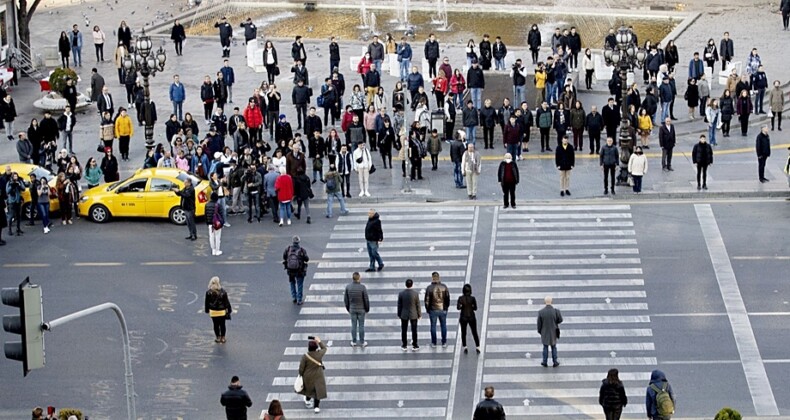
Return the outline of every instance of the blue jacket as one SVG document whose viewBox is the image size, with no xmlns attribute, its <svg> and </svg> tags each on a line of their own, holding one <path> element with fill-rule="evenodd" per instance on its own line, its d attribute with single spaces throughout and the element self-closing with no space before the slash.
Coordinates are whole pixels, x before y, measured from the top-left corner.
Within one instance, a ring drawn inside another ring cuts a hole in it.
<svg viewBox="0 0 790 420">
<path fill-rule="evenodd" d="M 277 178 L 280 175 L 275 171 L 270 171 L 265 175 L 263 180 L 264 186 L 265 191 L 267 196 L 272 197 L 276 197 L 275 183 Z"/>
<path fill-rule="evenodd" d="M 201 163 L 204 171 L 204 174 L 208 175 L 208 171 L 210 167 L 210 162 L 207 155 L 203 154 L 199 156 L 196 153 L 192 158 L 190 164 L 190 172 L 197 174 L 198 172 L 198 163 Z"/>
<path fill-rule="evenodd" d="M 397 53 L 398 62 L 401 62 L 405 60 L 411 60 L 412 56 L 412 50 L 410 45 L 406 43 L 403 47 L 401 44 L 398 44 L 396 49 Z"/>
<path fill-rule="evenodd" d="M 235 82 L 235 76 L 233 68 L 229 66 L 227 67 L 223 66 L 220 70 L 223 76 L 224 83 L 228 86 L 232 86 Z"/>
<path fill-rule="evenodd" d="M 662 389 L 665 383 L 668 391 L 673 402 L 676 401 L 671 385 L 669 384 L 663 371 L 659 370 L 653 370 L 651 376 L 650 382 L 647 388 L 646 395 L 646 413 L 653 418 L 659 415 L 657 410 L 656 397 L 657 395 L 650 385 L 655 384 L 656 388 Z"/>
<path fill-rule="evenodd" d="M 688 77 L 690 78 L 699 79 L 704 72 L 704 63 L 702 60 L 698 60 L 696 64 L 693 58 L 689 63 Z"/>
<path fill-rule="evenodd" d="M 424 81 L 423 76 L 419 73 L 410 73 L 407 77 L 407 90 L 412 91 L 417 91 L 419 87 L 424 86 Z"/>
<path fill-rule="evenodd" d="M 78 31 L 77 34 L 77 45 L 78 49 L 81 49 L 83 45 L 83 40 L 82 33 Z M 73 47 L 74 39 L 74 32 L 73 30 L 68 32 L 69 40 L 69 45 Z"/>
<path fill-rule="evenodd" d="M 659 97 L 662 103 L 669 103 L 673 100 L 673 95 L 671 86 L 669 83 L 665 84 L 662 82 L 659 86 Z"/>
<path fill-rule="evenodd" d="M 169 92 L 170 102 L 181 102 L 185 101 L 185 89 L 183 83 L 179 83 L 177 86 L 174 82 L 170 86 Z"/>
</svg>

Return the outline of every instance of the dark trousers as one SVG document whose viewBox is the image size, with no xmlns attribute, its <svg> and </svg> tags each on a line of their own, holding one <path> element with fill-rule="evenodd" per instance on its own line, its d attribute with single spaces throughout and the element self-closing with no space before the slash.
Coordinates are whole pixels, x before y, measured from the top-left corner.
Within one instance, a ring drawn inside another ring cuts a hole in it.
<svg viewBox="0 0 790 420">
<path fill-rule="evenodd" d="M 13 223 L 16 222 L 16 232 L 19 233 L 21 232 L 21 202 L 17 202 L 9 205 L 8 221 L 9 233 L 13 233 Z"/>
<path fill-rule="evenodd" d="M 104 44 L 102 43 L 100 44 L 94 44 L 96 53 L 96 58 L 97 62 L 100 61 L 104 61 L 103 52 L 103 48 Z"/>
<path fill-rule="evenodd" d="M 617 138 L 616 134 L 617 128 L 617 126 L 606 126 L 606 132 L 607 138 L 611 137 L 616 143 Z"/>
<path fill-rule="evenodd" d="M 430 154 L 431 159 L 432 169 L 435 170 L 438 168 L 438 154 Z"/>
<path fill-rule="evenodd" d="M 134 91 L 133 93 L 134 84 L 125 84 L 126 90 L 126 94 L 127 102 L 130 104 L 134 102 Z"/>
<path fill-rule="evenodd" d="M 741 132 L 743 136 L 746 136 L 748 132 L 749 114 L 742 114 L 739 118 L 741 125 Z"/>
<path fill-rule="evenodd" d="M 272 216 L 274 221 L 277 222 L 279 221 L 279 217 L 278 213 L 279 207 L 279 203 L 276 195 L 270 195 L 272 196 L 267 196 L 267 200 L 271 211 Z"/>
<path fill-rule="evenodd" d="M 212 317 L 213 327 L 214 332 L 216 337 L 224 337 L 226 334 L 226 318 L 223 316 L 219 316 L 217 317 Z"/>
<path fill-rule="evenodd" d="M 767 159 L 767 157 L 758 157 L 758 172 L 759 180 L 763 180 L 766 179 L 765 176 L 765 167 Z"/>
<path fill-rule="evenodd" d="M 722 134 L 725 136 L 729 136 L 730 130 L 731 120 L 722 120 Z"/>
<path fill-rule="evenodd" d="M 267 73 L 267 80 L 270 85 L 274 83 L 276 75 L 275 73 L 276 71 L 277 65 L 272 64 L 270 65 L 267 64 L 265 67 L 266 67 Z"/>
<path fill-rule="evenodd" d="M 573 142 L 575 150 L 582 150 L 583 148 L 583 135 L 584 129 L 582 128 L 574 128 L 572 129 L 573 137 Z"/>
<path fill-rule="evenodd" d="M 671 164 L 673 148 L 662 148 L 662 168 L 666 169 L 671 168 Z"/>
<path fill-rule="evenodd" d="M 247 194 L 248 208 L 248 221 L 251 221 L 254 216 L 259 222 L 261 214 L 259 202 L 260 202 L 259 198 L 259 194 Z"/>
<path fill-rule="evenodd" d="M 622 407 L 618 408 L 606 408 L 605 406 L 604 410 L 605 418 L 607 420 L 620 420 L 620 419 L 622 412 Z"/>
<path fill-rule="evenodd" d="M 642 187 L 642 182 L 643 176 L 641 175 L 632 175 L 633 183 L 633 191 L 637 193 L 641 193 Z"/>
<path fill-rule="evenodd" d="M 467 327 L 468 325 L 471 329 L 472 334 L 476 347 L 479 347 L 479 338 L 477 329 L 477 325 L 476 316 L 469 317 L 471 318 L 460 317 L 459 320 L 461 331 L 462 346 L 467 348 Z"/>
<path fill-rule="evenodd" d="M 779 112 L 773 111 L 773 113 L 771 117 L 771 128 L 773 131 L 775 124 L 775 120 L 778 119 L 778 127 L 781 131 L 782 112 L 780 110 Z"/>
<path fill-rule="evenodd" d="M 585 82 L 587 90 L 592 88 L 592 82 L 594 71 L 595 70 L 586 70 L 585 73 Z"/>
<path fill-rule="evenodd" d="M 600 132 L 589 132 L 590 152 L 593 153 L 598 153 L 600 150 Z"/>
<path fill-rule="evenodd" d="M 492 127 L 483 126 L 483 131 L 485 147 L 488 148 L 493 148 L 494 133 L 494 129 L 493 125 Z"/>
<path fill-rule="evenodd" d="M 697 186 L 699 187 L 701 186 L 699 185 L 706 186 L 707 174 L 707 169 L 708 165 L 703 165 L 697 164 L 696 178 L 697 182 Z M 701 178 L 702 179 L 702 183 L 700 183 Z"/>
<path fill-rule="evenodd" d="M 183 52 L 183 41 L 181 40 L 176 40 L 175 42 L 174 40 L 176 54 L 179 56 L 181 56 Z"/>
<path fill-rule="evenodd" d="M 411 162 L 411 169 L 410 173 L 411 177 L 411 181 L 412 180 L 418 179 L 416 178 L 422 179 L 422 159 L 416 158 L 418 159 L 411 159 L 410 164 Z"/>
<path fill-rule="evenodd" d="M 123 158 L 128 158 L 129 150 L 130 137 L 128 136 L 120 136 L 119 139 L 119 150 L 122 157 Z"/>
<path fill-rule="evenodd" d="M 428 59 L 429 67 L 429 75 L 431 78 L 435 78 L 437 73 L 436 66 L 437 60 L 439 59 Z"/>
<path fill-rule="evenodd" d="M 195 215 L 194 211 L 185 211 L 186 220 L 187 228 L 188 226 L 189 235 L 193 237 L 197 237 L 195 221 Z"/>
<path fill-rule="evenodd" d="M 346 196 L 350 197 L 350 174 L 341 174 L 341 193 Z"/>
<path fill-rule="evenodd" d="M 569 67 L 572 68 L 577 69 L 578 67 L 578 56 L 579 52 L 572 52 L 569 57 Z"/>
<path fill-rule="evenodd" d="M 540 130 L 541 151 L 544 151 L 546 149 L 550 149 L 550 128 L 548 127 L 545 128 L 541 127 Z"/>
<path fill-rule="evenodd" d="M 402 347 L 407 347 L 407 332 L 409 324 L 411 325 L 412 345 L 417 348 L 418 344 L 418 340 L 417 325 L 418 320 L 416 319 L 407 320 L 401 319 L 401 331 Z"/>
<path fill-rule="evenodd" d="M 616 165 L 603 165 L 603 172 L 604 186 L 607 191 L 609 187 L 609 183 L 611 180 L 611 190 L 614 191 L 615 183 L 615 179 Z"/>
<path fill-rule="evenodd" d="M 539 51 L 537 50 L 531 50 L 531 56 L 533 63 L 533 65 L 536 65 L 538 63 L 539 55 Z"/>
<path fill-rule="evenodd" d="M 504 206 L 507 207 L 511 205 L 515 207 L 516 205 L 515 190 L 516 192 L 516 184 L 503 182 L 501 186 L 503 193 Z"/>
<path fill-rule="evenodd" d="M 783 29 L 787 30 L 790 24 L 790 12 L 782 11 L 782 17 L 783 25 Z"/>
<path fill-rule="evenodd" d="M 298 125 L 297 129 L 302 129 L 303 125 L 303 123 L 305 120 L 307 116 L 307 105 L 305 104 L 295 104 L 295 106 L 297 113 L 297 121 Z"/>
<path fill-rule="evenodd" d="M 120 84 L 124 84 L 125 75 L 123 67 L 117 69 L 118 73 L 119 81 Z"/>
<path fill-rule="evenodd" d="M 210 120 L 212 116 L 213 106 L 213 102 L 207 102 L 203 104 L 204 108 L 204 117 L 206 120 Z"/>
<path fill-rule="evenodd" d="M 370 151 L 378 151 L 376 137 L 377 137 L 376 132 L 375 130 L 366 130 L 369 147 Z"/>
</svg>

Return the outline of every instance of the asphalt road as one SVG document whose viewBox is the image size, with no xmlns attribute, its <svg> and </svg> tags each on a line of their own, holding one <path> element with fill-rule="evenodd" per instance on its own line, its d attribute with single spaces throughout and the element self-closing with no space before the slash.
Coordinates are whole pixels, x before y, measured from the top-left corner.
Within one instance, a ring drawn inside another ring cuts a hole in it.
<svg viewBox="0 0 790 420">
<path fill-rule="evenodd" d="M 223 257 L 211 257 L 203 225 L 198 242 L 183 241 L 187 229 L 156 221 L 116 221 L 102 226 L 81 220 L 71 226 L 57 225 L 48 236 L 30 227 L 22 238 L 10 237 L 0 256 L 2 287 L 13 287 L 27 276 L 43 287 L 46 320 L 104 302 L 113 301 L 122 307 L 130 327 L 138 417 L 147 419 L 222 418 L 219 396 L 232 375 L 239 375 L 254 401 L 254 419 L 270 398 L 282 398 L 288 418 L 316 417 L 297 400 L 290 386 L 307 335 L 319 335 L 332 342 L 326 361 L 330 396 L 322 405 L 322 418 L 470 418 L 480 387 L 493 383 L 511 418 L 600 418 L 595 396 L 598 385 L 609 367 L 619 367 L 631 398 L 625 418 L 643 418 L 646 378 L 655 367 L 665 371 L 678 396 L 677 418 L 711 416 L 725 405 L 750 415 L 790 414 L 790 362 L 785 355 L 790 296 L 786 280 L 790 249 L 787 238 L 789 204 L 776 200 L 762 201 L 572 203 L 557 202 L 519 207 L 517 211 L 493 207 L 392 205 L 380 208 L 386 236 L 381 249 L 387 269 L 363 278 L 369 289 L 373 309 L 367 320 L 368 349 L 351 349 L 341 291 L 353 271 L 367 267 L 362 234 L 366 208 L 356 208 L 350 216 L 328 221 L 315 208 L 313 224 L 278 228 L 271 223 L 247 225 L 240 217 L 231 218 L 232 227 L 223 230 Z M 124 418 L 125 406 L 121 343 L 117 321 L 108 313 L 70 323 L 46 334 L 47 366 L 22 378 L 20 363 L 0 359 L 0 418 L 23 418 L 33 406 L 81 407 L 93 419 Z M 442 273 L 454 304 L 463 283 L 471 283 L 480 307 L 477 315 L 484 347 L 482 356 L 461 353 L 455 308 L 450 309 L 448 348 L 430 348 L 427 315 L 420 323 L 421 353 L 400 353 L 394 299 L 405 277 L 414 276 L 418 290 L 424 289 L 432 270 Z M 560 368 L 540 368 L 540 350 L 533 319 L 547 293 L 567 318 L 559 346 Z M 202 311 L 204 291 L 212 275 L 219 275 L 236 308 L 225 345 L 214 344 L 210 321 Z M 313 260 L 306 284 L 306 303 L 301 308 L 291 304 L 280 254 L 297 233 Z"/>
</svg>

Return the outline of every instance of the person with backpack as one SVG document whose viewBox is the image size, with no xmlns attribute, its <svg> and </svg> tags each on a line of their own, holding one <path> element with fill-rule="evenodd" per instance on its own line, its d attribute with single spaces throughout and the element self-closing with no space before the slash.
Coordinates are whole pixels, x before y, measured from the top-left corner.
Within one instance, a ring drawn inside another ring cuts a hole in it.
<svg viewBox="0 0 790 420">
<path fill-rule="evenodd" d="M 210 201 L 205 206 L 205 220 L 208 227 L 209 237 L 209 241 L 213 256 L 218 256 L 222 255 L 222 251 L 220 250 L 221 238 L 221 230 L 224 226 L 225 220 L 219 204 L 218 203 L 218 196 L 216 192 L 211 192 Z"/>
<path fill-rule="evenodd" d="M 346 215 L 350 212 L 346 208 L 345 201 L 340 187 L 341 183 L 341 178 L 339 173 L 338 173 L 334 163 L 331 163 L 329 167 L 329 171 L 324 175 L 325 189 L 327 196 L 326 218 L 332 218 L 332 208 L 334 199 L 337 199 L 340 205 L 340 211 L 341 215 Z"/>
<path fill-rule="evenodd" d="M 607 376 L 602 382 L 599 392 L 599 403 L 603 408 L 606 420 L 619 420 L 621 416 L 623 409 L 627 404 L 627 396 L 623 385 L 619 378 L 619 370 L 614 368 L 609 370 Z"/>
<path fill-rule="evenodd" d="M 283 254 L 283 264 L 289 278 L 291 296 L 294 304 L 303 305 L 303 286 L 307 265 L 309 261 L 309 257 L 305 249 L 300 246 L 300 240 L 299 236 L 293 236 L 291 245 L 286 248 Z"/>
<path fill-rule="evenodd" d="M 674 393 L 670 384 L 669 384 L 663 371 L 659 370 L 653 370 L 651 374 L 651 378 L 646 391 L 646 412 L 649 419 L 654 420 L 670 420 L 675 410 L 675 400 Z"/>
</svg>

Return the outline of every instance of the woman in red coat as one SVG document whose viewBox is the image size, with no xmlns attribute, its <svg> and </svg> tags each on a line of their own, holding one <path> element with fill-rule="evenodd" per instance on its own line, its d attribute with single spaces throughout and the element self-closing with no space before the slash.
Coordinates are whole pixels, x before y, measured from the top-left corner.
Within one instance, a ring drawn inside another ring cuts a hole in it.
<svg viewBox="0 0 790 420">
<path fill-rule="evenodd" d="M 466 82 L 460 70 L 455 68 L 453 75 L 450 80 L 450 91 L 454 96 L 456 108 L 463 108 L 462 100 L 464 92 L 466 88 Z"/>
<path fill-rule="evenodd" d="M 263 116 L 255 98 L 250 96 L 248 105 L 243 112 L 243 116 L 250 133 L 250 138 L 256 140 L 260 138 L 261 132 L 261 128 L 263 124 Z"/>
<path fill-rule="evenodd" d="M 437 77 L 433 79 L 433 91 L 436 97 L 437 103 L 437 108 L 442 108 L 444 103 L 444 99 L 449 89 L 449 83 L 444 73 L 445 72 L 438 72 Z"/>
<path fill-rule="evenodd" d="M 294 187 L 292 177 L 288 175 L 285 167 L 280 167 L 280 173 L 275 182 L 275 189 L 279 203 L 279 226 L 283 226 L 283 220 L 287 220 L 287 224 L 291 226 L 291 219 L 293 211 L 292 205 L 292 201 L 294 197 Z"/>
</svg>

